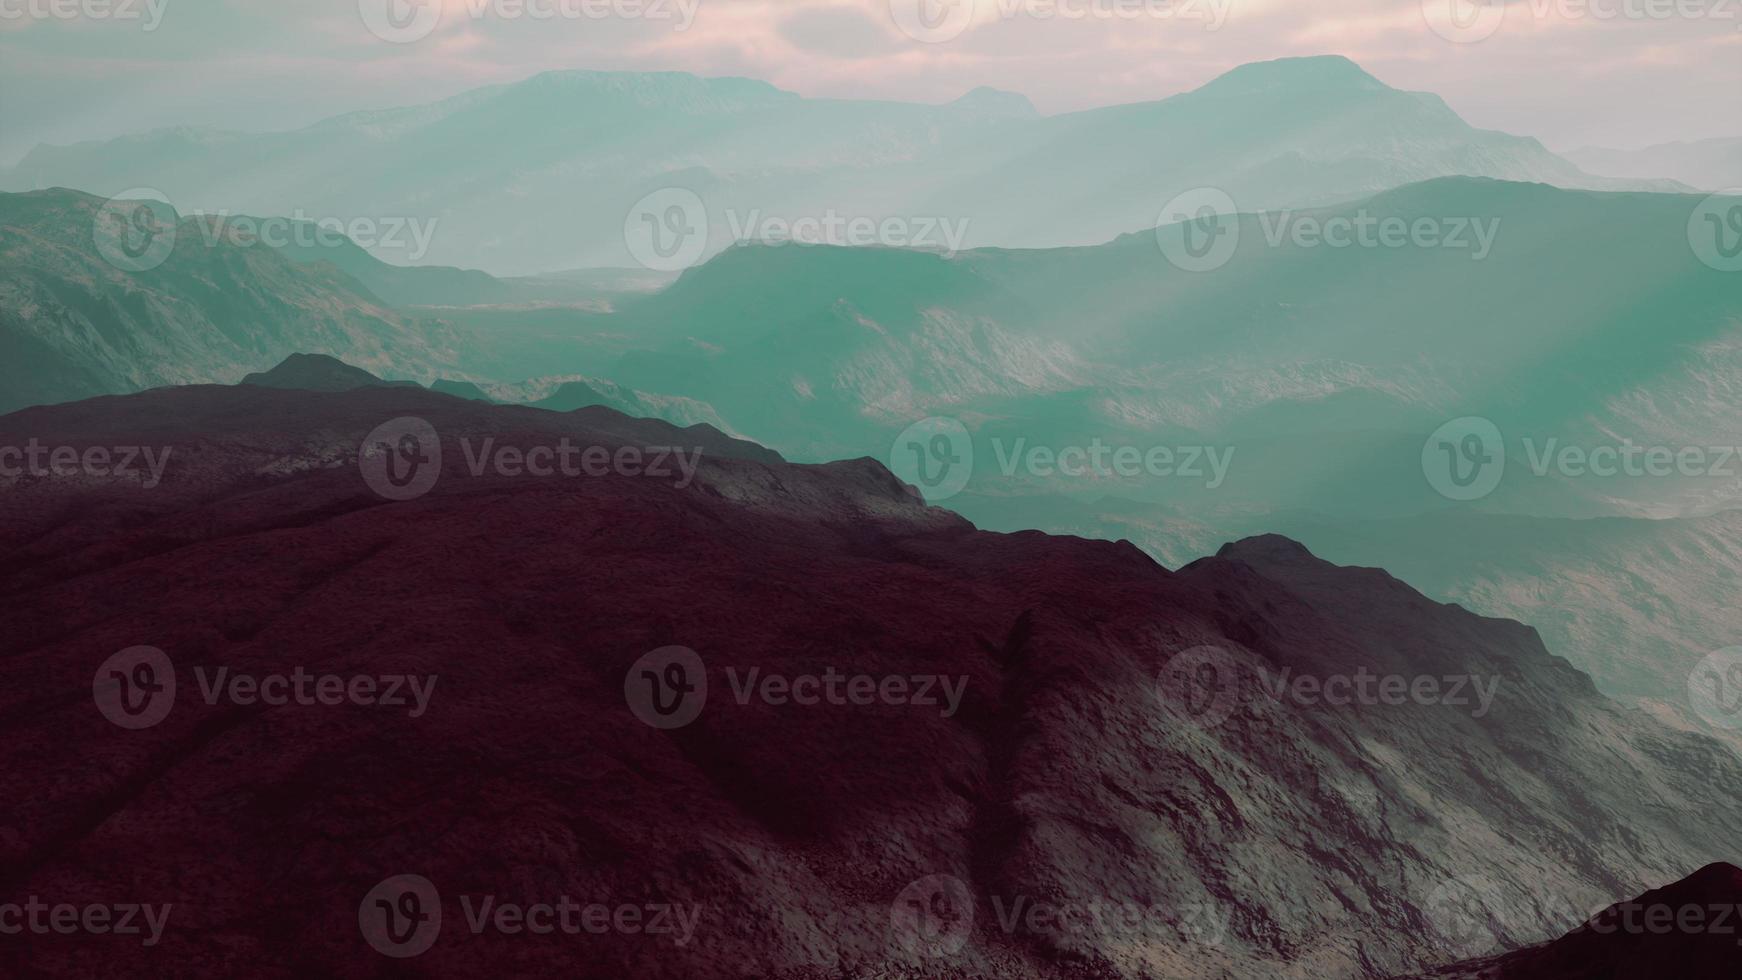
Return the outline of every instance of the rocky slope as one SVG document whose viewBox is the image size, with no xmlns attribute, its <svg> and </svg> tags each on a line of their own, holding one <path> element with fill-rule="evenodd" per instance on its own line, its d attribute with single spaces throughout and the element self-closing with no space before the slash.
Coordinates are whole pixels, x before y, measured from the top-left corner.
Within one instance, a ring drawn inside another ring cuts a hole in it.
<svg viewBox="0 0 1742 980">
<path fill-rule="evenodd" d="M 205 386 L 154 391 L 0 416 L 0 446 L 69 447 L 83 463 L 0 482 L 0 592 L 10 613 L 0 641 L 4 820 L 0 832 L 0 891 L 65 903 L 170 902 L 168 926 L 150 949 L 116 936 L 41 936 L 0 946 L 0 971 L 60 976 L 225 972 L 267 976 L 474 975 L 485 970 L 649 977 L 1386 977 L 1480 954 L 1440 911 L 1446 891 L 1472 879 L 1514 901 L 1553 890 L 1587 906 L 1733 857 L 1742 763 L 1716 743 L 1617 708 L 1523 626 L 1432 603 L 1383 572 L 1332 567 L 1285 538 L 1255 537 L 1172 573 L 1125 544 L 983 531 L 918 499 L 871 460 L 797 467 L 754 445 L 597 409 L 561 414 L 475 403 L 412 388 L 366 387 L 335 393 Z M 264 704 L 232 687 L 206 694 L 218 667 L 255 679 L 281 674 L 412 678 L 430 693 L 421 710 L 367 702 Z M 102 668 L 141 644 L 164 651 L 154 683 L 173 672 L 177 695 L 155 725 L 121 728 Z M 531 934 L 472 918 L 484 900 L 635 907 L 597 933 Z M 563 440 L 647 464 L 656 449 L 683 448 L 694 469 L 536 478 L 522 465 Z M 808 703 L 745 676 L 832 676 L 873 678 L 853 699 Z M 93 470 L 91 447 L 153 447 L 162 479 Z M 1322 685 L 1357 676 L 1404 679 L 1412 692 L 1327 703 Z M 1512 921 L 1491 943 L 1504 950 L 1565 931 L 1548 915 Z M 441 907 L 440 927 L 384 934 L 382 910 L 424 914 Z M 685 934 L 653 930 L 644 909 L 672 905 L 696 914 Z M 399 936 L 429 948 L 400 965 L 370 948 Z M 638 697 L 650 675 L 676 686 Z"/>
<path fill-rule="evenodd" d="M 294 263 L 274 248 L 206 234 L 212 226 L 169 211 L 136 260 L 105 246 L 125 247 L 111 224 L 132 219 L 95 197 L 74 191 L 56 190 L 0 197 L 0 410 L 170 384 L 238 381 L 246 374 L 298 352 L 337 353 L 378 374 L 426 381 L 482 356 L 467 336 L 442 321 L 396 311 L 330 263 Z"/>
<path fill-rule="evenodd" d="M 1547 647 L 1590 674 L 1605 693 L 1690 725 L 1706 725 L 1690 700 L 1690 674 L 1714 652 L 1735 646 L 1742 633 L 1742 613 L 1730 599 L 1742 586 L 1742 511 L 1731 510 L 1701 517 L 1668 519 L 1604 518 L 1578 520 L 1482 513 L 1450 508 L 1411 517 L 1374 520 L 1334 519 L 1301 512 L 1198 514 L 1119 498 L 999 497 L 965 493 L 948 504 L 986 529 L 1009 531 L 1025 529 L 1133 542 L 1167 566 L 1178 566 L 1215 549 L 1221 540 L 1270 529 L 1289 535 L 1334 563 L 1384 568 L 1437 600 L 1456 603 L 1481 614 L 1528 622 L 1540 632 Z"/>
</svg>

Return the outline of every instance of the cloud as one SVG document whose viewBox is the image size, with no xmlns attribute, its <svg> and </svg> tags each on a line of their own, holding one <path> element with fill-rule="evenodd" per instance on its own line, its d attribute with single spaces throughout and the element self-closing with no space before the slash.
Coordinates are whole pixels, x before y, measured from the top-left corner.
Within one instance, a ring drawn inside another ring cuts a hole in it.
<svg viewBox="0 0 1742 980">
<path fill-rule="evenodd" d="M 888 54 L 901 47 L 885 27 L 876 23 L 861 9 L 850 6 L 832 6 L 803 9 L 780 18 L 778 28 L 779 34 L 797 49 L 813 54 L 852 59 Z"/>
</svg>

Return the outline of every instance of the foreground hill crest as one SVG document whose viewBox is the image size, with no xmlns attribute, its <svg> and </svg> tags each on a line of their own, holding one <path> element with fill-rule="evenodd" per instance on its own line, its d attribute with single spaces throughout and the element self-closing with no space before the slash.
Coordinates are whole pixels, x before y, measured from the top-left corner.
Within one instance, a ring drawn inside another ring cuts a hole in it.
<svg viewBox="0 0 1742 980">
<path fill-rule="evenodd" d="M 1463 940 L 1420 912 L 1446 880 L 1479 875 L 1511 897 L 1554 884 L 1589 906 L 1725 855 L 1742 764 L 1710 739 L 1672 732 L 1606 701 L 1523 626 L 1432 603 L 1383 573 L 1327 565 L 1282 539 L 1260 538 L 1170 573 L 1127 544 L 984 531 L 922 502 L 873 461 L 796 466 L 755 445 L 590 407 L 566 414 L 490 405 L 405 386 L 315 392 L 255 386 L 170 388 L 0 416 L 0 444 L 175 446 L 161 486 L 53 475 L 9 484 L 0 545 L 11 618 L 0 651 L 24 680 L 0 692 L 11 729 L 0 784 L 19 804 L 0 875 L 11 893 L 143 895 L 176 908 L 152 963 L 241 966 L 261 975 L 344 973 L 359 953 L 358 904 L 386 879 L 415 874 L 450 895 L 496 895 L 501 902 L 622 901 L 708 910 L 683 948 L 620 932 L 582 943 L 446 928 L 415 965 L 458 975 L 523 955 L 573 970 L 653 977 L 875 973 L 898 977 L 1017 976 L 1389 977 L 1453 960 Z M 370 490 L 358 465 L 369 432 L 411 416 L 449 440 L 491 438 L 524 454 L 562 439 L 609 448 L 702 445 L 702 467 L 687 487 L 624 473 L 557 479 L 452 470 L 427 494 L 395 503 Z M 270 677 L 302 663 L 318 675 L 419 677 L 424 712 L 182 697 L 155 726 L 125 731 L 91 705 L 92 676 L 108 657 L 151 647 L 177 675 Z M 1204 912 L 1139 917 L 1142 932 L 1038 929 L 980 914 L 958 948 L 914 960 L 889 929 L 904 890 L 940 876 L 961 882 L 978 908 L 1105 906 Z M 1490 713 L 1435 701 L 1271 699 L 1246 665 L 1313 678 L 1322 692 L 1351 672 L 1498 678 Z M 713 694 L 686 726 L 650 729 L 625 698 L 637 662 L 673 646 L 694 650 Z M 959 698 L 952 714 L 906 699 L 805 706 L 768 687 L 834 675 L 947 679 Z M 0 948 L 8 969 L 127 973 L 139 950 L 48 941 Z M 1544 922 L 1510 921 L 1504 948 L 1552 936 Z M 233 857 L 218 873 L 189 879 L 188 862 L 215 851 Z M 265 932 L 234 918 L 235 895 L 275 923 Z"/>
</svg>

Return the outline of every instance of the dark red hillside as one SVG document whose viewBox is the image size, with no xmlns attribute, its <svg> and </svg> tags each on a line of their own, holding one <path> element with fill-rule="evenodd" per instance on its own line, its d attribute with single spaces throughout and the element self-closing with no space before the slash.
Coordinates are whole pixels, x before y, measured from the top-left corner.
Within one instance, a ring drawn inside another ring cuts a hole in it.
<svg viewBox="0 0 1742 980">
<path fill-rule="evenodd" d="M 1742 975 L 1742 868 L 1718 862 L 1678 882 L 1606 908 L 1563 938 L 1529 949 L 1440 971 L 1432 977 L 1472 980 L 1728 980 Z"/>
<path fill-rule="evenodd" d="M 1479 879 L 1503 896 L 1556 887 L 1589 903 L 1717 858 L 1732 848 L 1742 766 L 1716 744 L 1616 709 L 1523 627 L 1432 603 L 1382 572 L 1331 567 L 1282 539 L 1255 539 L 1172 573 L 1125 544 L 984 531 L 922 505 L 874 461 L 795 466 L 756 446 L 591 409 L 565 415 L 474 403 L 415 389 L 369 387 L 334 393 L 198 386 L 103 399 L 0 417 L 0 446 L 153 447 L 169 459 L 151 490 L 139 475 L 0 477 L 0 800 L 0 902 L 171 905 L 159 942 L 86 932 L 0 935 L 0 974 L 41 976 L 1124 977 L 1381 977 L 1484 951 L 1435 911 L 1447 883 Z M 690 479 L 621 475 L 548 478 L 467 474 L 468 453 L 484 439 L 528 453 L 566 438 L 583 447 L 703 450 Z M 294 674 L 426 685 L 422 707 L 205 699 L 201 681 L 221 669 L 256 680 Z M 389 502 L 366 484 L 357 448 L 381 424 L 412 416 L 441 440 L 441 480 L 423 496 Z M 1272 696 L 1261 676 L 1328 682 L 1363 671 L 1491 684 L 1491 702 L 1435 698 L 1334 705 Z M 143 645 L 163 651 L 155 673 L 128 659 L 115 673 L 148 688 L 174 672 L 177 696 L 161 722 L 132 730 L 108 720 L 92 693 L 111 656 Z M 606 929 L 530 935 L 516 918 L 469 923 L 484 899 L 513 906 L 597 906 Z M 799 704 L 806 678 L 871 678 L 875 696 Z M 1558 935 L 1563 923 L 1515 919 L 1489 939 L 1504 949 Z M 690 723 L 649 706 L 706 675 L 706 699 L 677 699 Z M 693 912 L 687 932 L 651 928 L 659 910 Z M 748 670 L 787 686 L 737 700 Z"/>
</svg>

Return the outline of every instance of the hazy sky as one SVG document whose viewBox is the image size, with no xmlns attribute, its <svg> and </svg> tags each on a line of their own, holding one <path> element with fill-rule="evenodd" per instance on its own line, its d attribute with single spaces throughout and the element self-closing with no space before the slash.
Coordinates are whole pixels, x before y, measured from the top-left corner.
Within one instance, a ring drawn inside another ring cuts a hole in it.
<svg viewBox="0 0 1742 980">
<path fill-rule="evenodd" d="M 1472 26 L 1455 42 L 1434 31 L 1459 0 L 952 0 L 830 0 L 0 0 L 0 159 L 10 164 L 37 142 L 63 143 L 183 124 L 257 130 L 296 127 L 345 110 L 412 104 L 556 68 L 667 70 L 758 77 L 802 94 L 944 102 L 980 84 L 1021 92 L 1046 112 L 1166 97 L 1244 62 L 1302 54 L 1344 53 L 1393 86 L 1437 92 L 1474 124 L 1533 136 L 1559 150 L 1589 143 L 1629 147 L 1676 139 L 1742 135 L 1742 0 L 1519 0 L 1502 9 L 1462 8 Z M 397 44 L 370 32 L 394 4 L 410 4 L 401 22 L 421 39 Z M 439 18 L 418 21 L 418 2 L 444 7 Z"/>
</svg>

